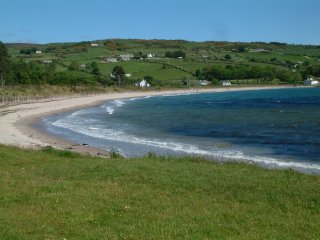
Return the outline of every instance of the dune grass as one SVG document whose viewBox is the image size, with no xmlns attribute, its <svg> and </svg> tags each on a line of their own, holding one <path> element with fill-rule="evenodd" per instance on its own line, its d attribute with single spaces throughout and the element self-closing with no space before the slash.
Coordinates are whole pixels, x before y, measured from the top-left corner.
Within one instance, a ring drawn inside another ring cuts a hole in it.
<svg viewBox="0 0 320 240">
<path fill-rule="evenodd" d="M 49 148 L 39 151 L 0 146 L 0 239 L 320 239 L 320 177 L 298 173 L 291 170 L 267 170 L 252 165 L 231 163 L 221 164 L 190 157 L 179 158 L 173 157 L 158 157 L 151 154 L 143 158 L 125 159 L 115 155 L 112 159 L 94 158 Z"/>
</svg>

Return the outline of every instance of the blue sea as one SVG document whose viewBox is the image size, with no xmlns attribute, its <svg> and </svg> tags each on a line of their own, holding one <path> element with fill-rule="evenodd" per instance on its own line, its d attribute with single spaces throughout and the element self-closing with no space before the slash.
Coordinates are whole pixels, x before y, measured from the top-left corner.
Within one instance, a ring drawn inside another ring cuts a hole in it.
<svg viewBox="0 0 320 240">
<path fill-rule="evenodd" d="M 50 132 L 59 136 L 82 144 L 84 143 L 104 149 L 117 151 L 126 156 L 142 156 L 150 152 L 162 155 L 199 155 L 209 159 L 215 159 L 221 161 L 250 161 L 268 167 L 291 168 L 307 172 L 315 172 L 320 173 L 320 88 L 293 88 L 289 89 L 258 90 L 177 95 L 168 95 L 109 101 L 100 106 L 48 117 L 44 121 L 44 127 Z"/>
</svg>

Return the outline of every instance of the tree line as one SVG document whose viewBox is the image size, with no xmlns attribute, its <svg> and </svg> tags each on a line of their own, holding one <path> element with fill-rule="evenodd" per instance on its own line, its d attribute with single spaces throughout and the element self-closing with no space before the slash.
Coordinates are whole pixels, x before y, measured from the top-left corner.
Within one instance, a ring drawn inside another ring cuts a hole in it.
<svg viewBox="0 0 320 240">
<path fill-rule="evenodd" d="M 272 81 L 273 79 L 277 79 L 282 82 L 291 83 L 300 83 L 303 79 L 303 75 L 307 74 L 305 73 L 302 75 L 300 72 L 294 72 L 288 69 L 282 68 L 284 69 L 269 67 L 265 67 L 245 65 L 228 65 L 224 66 L 218 65 L 214 65 L 209 68 L 200 69 L 196 70 L 195 75 L 198 79 L 205 79 L 214 82 L 220 80 L 231 80 L 252 79 L 256 79 L 260 78 L 268 81 Z"/>
<path fill-rule="evenodd" d="M 86 65 L 82 71 L 78 62 L 72 62 L 68 67 L 68 71 L 58 71 L 57 68 L 60 63 L 56 62 L 44 63 L 35 61 L 25 62 L 22 58 L 11 59 L 8 53 L 6 46 L 0 41 L 0 74 L 1 86 L 9 85 L 28 84 L 40 84 L 63 85 L 68 85 L 72 87 L 79 85 L 99 84 L 104 85 L 115 85 L 119 80 L 119 78 L 115 79 L 109 76 L 103 76 L 96 62 L 92 62 Z M 123 69 L 123 76 L 125 74 Z M 121 83 L 125 81 L 121 81 Z"/>
</svg>

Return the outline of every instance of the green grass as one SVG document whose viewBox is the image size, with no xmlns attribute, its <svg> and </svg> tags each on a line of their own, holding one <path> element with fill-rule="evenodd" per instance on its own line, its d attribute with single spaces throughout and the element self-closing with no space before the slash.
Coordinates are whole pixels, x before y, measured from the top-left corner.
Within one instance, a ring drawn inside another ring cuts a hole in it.
<svg viewBox="0 0 320 240">
<path fill-rule="evenodd" d="M 181 80 L 181 79 L 191 75 L 183 71 L 176 68 L 169 68 L 163 69 L 161 64 L 145 61 L 136 61 L 132 60 L 132 61 L 112 63 L 99 63 L 99 68 L 103 74 L 109 75 L 112 71 L 112 70 L 115 66 L 119 65 L 123 67 L 126 73 L 131 73 L 133 78 L 143 78 L 143 77 L 148 75 L 153 77 L 158 80 Z"/>
<path fill-rule="evenodd" d="M 195 158 L 162 158 L 150 155 L 143 158 L 125 159 L 116 157 L 111 159 L 93 158 L 63 151 L 58 151 L 48 148 L 42 151 L 22 150 L 16 148 L 0 146 L 0 239 L 247 239 L 320 239 L 320 177 L 297 173 L 291 170 L 269 170 L 246 164 L 219 164 Z"/>
</svg>

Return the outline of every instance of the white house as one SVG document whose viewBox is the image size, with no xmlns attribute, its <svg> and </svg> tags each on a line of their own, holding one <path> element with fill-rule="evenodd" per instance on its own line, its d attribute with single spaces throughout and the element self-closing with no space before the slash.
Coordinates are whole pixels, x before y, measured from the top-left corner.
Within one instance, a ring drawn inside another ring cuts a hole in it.
<svg viewBox="0 0 320 240">
<path fill-rule="evenodd" d="M 93 47 L 98 47 L 100 45 L 97 43 L 91 43 L 90 46 Z"/>
<path fill-rule="evenodd" d="M 198 84 L 202 86 L 206 86 L 210 84 L 210 82 L 206 80 L 200 80 L 199 79 Z"/>
<path fill-rule="evenodd" d="M 253 52 L 268 52 L 270 51 L 262 48 L 257 48 L 259 49 L 251 49 L 248 51 Z"/>
<path fill-rule="evenodd" d="M 122 61 L 127 61 L 131 60 L 134 56 L 133 54 L 123 54 L 119 56 Z"/>
<path fill-rule="evenodd" d="M 221 81 L 222 86 L 231 86 L 232 85 L 230 81 L 223 80 L 225 81 Z"/>
<path fill-rule="evenodd" d="M 312 79 L 314 78 L 308 78 L 308 79 L 304 81 L 304 85 L 309 86 L 315 86 L 319 84 L 319 81 L 317 80 Z"/>
<path fill-rule="evenodd" d="M 41 61 L 44 63 L 52 63 L 52 60 L 48 59 L 46 59 Z"/>
<path fill-rule="evenodd" d="M 155 57 L 155 54 L 153 54 L 149 53 L 148 55 L 147 53 L 147 58 L 150 59 Z"/>
<path fill-rule="evenodd" d="M 118 59 L 114 57 L 109 57 L 105 59 L 107 60 L 105 61 L 110 62 L 114 62 L 112 63 L 118 62 Z"/>
<path fill-rule="evenodd" d="M 135 86 L 140 87 L 150 87 L 151 85 L 144 79 L 140 82 L 135 84 Z"/>
<path fill-rule="evenodd" d="M 41 54 L 43 52 L 40 50 L 36 50 L 36 54 Z"/>
</svg>

